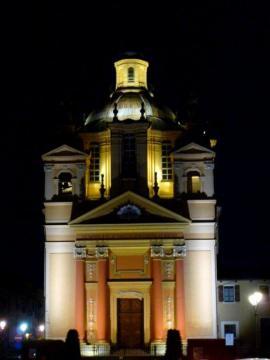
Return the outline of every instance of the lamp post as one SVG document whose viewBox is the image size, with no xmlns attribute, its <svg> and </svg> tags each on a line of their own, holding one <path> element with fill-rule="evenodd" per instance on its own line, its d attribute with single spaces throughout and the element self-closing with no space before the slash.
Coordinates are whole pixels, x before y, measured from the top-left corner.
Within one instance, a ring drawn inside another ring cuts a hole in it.
<svg viewBox="0 0 270 360">
<path fill-rule="evenodd" d="M 256 355 L 258 355 L 258 327 L 257 323 L 258 313 L 257 311 L 258 305 L 262 299 L 263 296 L 262 293 L 256 291 L 248 297 L 250 304 L 254 307 L 255 323 L 255 343 Z"/>
</svg>

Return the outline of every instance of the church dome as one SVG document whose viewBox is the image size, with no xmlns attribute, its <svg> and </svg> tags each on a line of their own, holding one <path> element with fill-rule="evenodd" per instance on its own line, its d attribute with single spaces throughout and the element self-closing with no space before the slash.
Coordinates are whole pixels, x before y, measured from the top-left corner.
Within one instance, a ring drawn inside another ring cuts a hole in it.
<svg viewBox="0 0 270 360">
<path fill-rule="evenodd" d="M 165 129 L 177 126 L 176 115 L 168 108 L 157 104 L 152 93 L 148 91 L 147 78 L 147 73 L 148 63 L 144 60 L 127 58 L 115 62 L 116 74 L 116 88 L 109 100 L 102 108 L 92 111 L 86 119 L 84 124 L 86 130 L 89 129 L 98 130 L 106 127 L 108 123 L 112 122 L 116 119 L 121 122 L 126 120 L 139 121 L 143 119 L 151 123 L 153 128 Z"/>
<path fill-rule="evenodd" d="M 142 113 L 142 108 L 145 110 L 144 115 L 145 119 L 151 122 L 155 121 L 155 119 L 158 119 L 166 121 L 171 121 L 175 122 L 176 116 L 170 109 L 163 107 L 157 105 L 154 100 L 149 93 L 145 92 L 121 92 L 119 93 L 115 93 L 107 104 L 102 108 L 96 111 L 91 112 L 85 121 L 85 126 L 90 126 L 98 121 L 104 122 L 112 122 L 114 117 L 114 113 L 115 107 L 117 110 L 117 119 L 120 121 L 128 120 L 132 120 L 137 121 L 141 119 Z"/>
</svg>

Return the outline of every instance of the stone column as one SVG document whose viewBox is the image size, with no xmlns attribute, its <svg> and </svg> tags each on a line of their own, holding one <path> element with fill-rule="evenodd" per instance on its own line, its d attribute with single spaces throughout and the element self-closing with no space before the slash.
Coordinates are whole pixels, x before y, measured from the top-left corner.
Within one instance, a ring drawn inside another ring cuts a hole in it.
<svg viewBox="0 0 270 360">
<path fill-rule="evenodd" d="M 175 265 L 176 279 L 176 297 L 175 301 L 176 307 L 176 327 L 180 332 L 181 337 L 184 339 L 186 338 L 185 323 L 185 309 L 184 288 L 184 263 L 183 259 L 176 259 L 175 261 L 176 267 Z"/>
<path fill-rule="evenodd" d="M 85 273 L 84 264 L 85 264 L 84 260 L 80 259 L 76 259 L 76 273 L 75 294 L 75 325 L 77 330 L 79 334 L 80 340 L 83 340 L 85 337 Z"/>
<path fill-rule="evenodd" d="M 152 317 L 153 321 L 152 323 L 153 327 L 152 332 L 153 330 L 152 339 L 154 341 L 159 341 L 163 339 L 163 319 L 162 288 L 162 284 L 161 263 L 161 259 L 152 259 L 152 274 L 153 278 L 152 289 Z"/>
<path fill-rule="evenodd" d="M 45 177 L 45 199 L 50 201 L 54 194 L 53 177 L 52 179 L 53 171 L 53 166 L 48 164 L 46 164 L 44 165 Z"/>
<path fill-rule="evenodd" d="M 107 296 L 108 293 L 107 288 L 107 259 L 103 258 L 98 260 L 98 275 L 97 298 L 97 325 L 96 340 L 99 342 L 106 342 L 107 338 L 108 317 Z"/>
</svg>

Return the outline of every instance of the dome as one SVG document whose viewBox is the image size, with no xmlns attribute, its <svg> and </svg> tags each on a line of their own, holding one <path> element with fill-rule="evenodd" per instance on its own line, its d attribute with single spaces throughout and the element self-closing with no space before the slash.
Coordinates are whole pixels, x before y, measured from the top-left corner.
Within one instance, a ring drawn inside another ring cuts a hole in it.
<svg viewBox="0 0 270 360">
<path fill-rule="evenodd" d="M 144 115 L 145 119 L 152 122 L 156 118 L 175 122 L 175 115 L 170 109 L 166 108 L 162 108 L 155 103 L 151 96 L 145 93 L 126 92 L 128 93 L 121 93 L 115 94 L 107 105 L 106 105 L 101 109 L 90 113 L 85 122 L 86 126 L 90 125 L 99 121 L 112 122 L 114 117 L 114 110 L 116 105 L 117 111 L 117 117 L 119 121 L 130 120 L 137 121 L 141 119 L 141 115 L 142 105 L 145 111 Z"/>
<path fill-rule="evenodd" d="M 85 130 L 100 130 L 107 127 L 108 123 L 113 122 L 116 114 L 118 122 L 129 120 L 136 121 L 145 120 L 152 124 L 152 128 L 167 129 L 178 127 L 176 120 L 176 115 L 168 108 L 160 106 L 154 99 L 152 94 L 148 91 L 147 80 L 147 75 L 148 62 L 140 59 L 129 58 L 116 61 L 115 63 L 116 75 L 116 88 L 109 100 L 101 109 L 91 112 L 84 122 Z"/>
</svg>

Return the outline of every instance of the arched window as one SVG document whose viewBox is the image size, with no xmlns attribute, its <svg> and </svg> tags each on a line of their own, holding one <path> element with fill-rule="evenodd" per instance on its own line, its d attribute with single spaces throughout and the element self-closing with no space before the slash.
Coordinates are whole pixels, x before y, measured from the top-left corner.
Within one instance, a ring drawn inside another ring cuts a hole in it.
<svg viewBox="0 0 270 360">
<path fill-rule="evenodd" d="M 135 178 L 136 176 L 136 143 L 135 136 L 132 134 L 126 134 L 123 136 L 122 147 L 122 176 L 125 178 Z"/>
<path fill-rule="evenodd" d="M 169 141 L 164 141 L 162 144 L 162 156 L 161 160 L 162 164 L 162 180 L 166 181 L 171 180 L 172 180 L 173 175 L 172 172 L 172 163 L 170 153 L 172 149 L 171 142 Z"/>
<path fill-rule="evenodd" d="M 100 180 L 100 147 L 98 143 L 91 143 L 90 148 L 90 181 L 93 182 L 99 182 Z"/>
<path fill-rule="evenodd" d="M 187 192 L 190 193 L 196 193 L 201 192 L 201 182 L 200 173 L 197 171 L 189 171 L 187 174 Z"/>
<path fill-rule="evenodd" d="M 59 195 L 72 195 L 72 174 L 68 172 L 61 172 L 58 178 L 58 183 Z"/>
<path fill-rule="evenodd" d="M 134 80 L 135 74 L 134 69 L 133 67 L 129 67 L 128 70 L 128 82 L 134 82 Z"/>
</svg>

